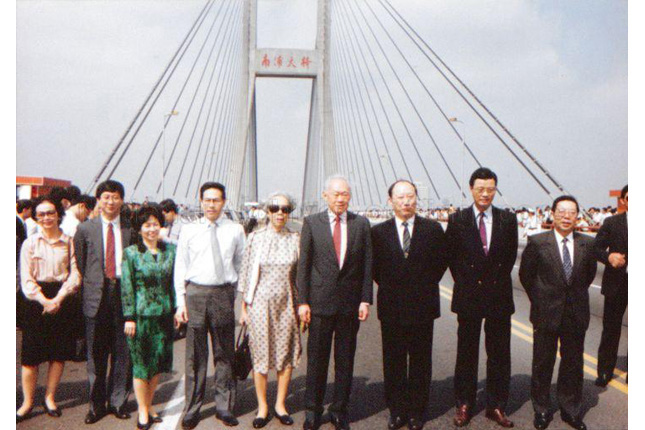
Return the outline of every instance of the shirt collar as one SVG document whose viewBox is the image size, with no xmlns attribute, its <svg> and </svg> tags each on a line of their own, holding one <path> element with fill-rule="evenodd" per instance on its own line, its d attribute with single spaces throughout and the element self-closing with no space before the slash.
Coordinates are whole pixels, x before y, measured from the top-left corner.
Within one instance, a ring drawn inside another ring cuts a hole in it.
<svg viewBox="0 0 645 430">
<path fill-rule="evenodd" d="M 327 214 L 328 212 L 328 216 L 331 222 L 334 222 L 336 218 L 337 215 L 335 213 L 328 209 Z M 345 223 L 347 220 L 347 211 L 346 211 L 340 215 L 341 221 L 341 223 Z"/>
<path fill-rule="evenodd" d="M 38 231 L 34 234 L 38 240 L 43 240 L 51 244 L 53 244 L 59 242 L 67 243 L 68 237 L 63 233 L 62 232 L 58 239 L 51 241 L 44 236 L 42 232 L 43 231 Z"/>
<path fill-rule="evenodd" d="M 396 216 L 394 217 L 395 221 L 398 228 L 400 228 L 402 225 L 404 221 Z M 412 216 L 412 217 L 407 220 L 408 225 L 409 227 L 413 227 L 415 219 L 415 215 Z"/>
<path fill-rule="evenodd" d="M 117 216 L 117 217 L 110 221 L 106 220 L 101 214 L 101 220 L 104 225 L 113 224 L 113 226 L 118 227 L 120 224 L 120 215 Z"/>
<path fill-rule="evenodd" d="M 555 229 L 553 229 L 553 230 L 555 234 L 556 240 L 559 243 L 557 244 L 561 244 L 564 237 Z M 568 239 L 572 244 L 573 242 L 573 232 L 570 233 L 570 234 L 565 237 Z"/>
<path fill-rule="evenodd" d="M 492 220 L 492 205 L 491 205 L 483 212 L 486 216 L 487 221 L 488 220 Z M 475 217 L 477 219 L 479 218 L 479 214 L 481 213 L 477 208 L 475 204 L 472 205 L 472 206 Z"/>
</svg>

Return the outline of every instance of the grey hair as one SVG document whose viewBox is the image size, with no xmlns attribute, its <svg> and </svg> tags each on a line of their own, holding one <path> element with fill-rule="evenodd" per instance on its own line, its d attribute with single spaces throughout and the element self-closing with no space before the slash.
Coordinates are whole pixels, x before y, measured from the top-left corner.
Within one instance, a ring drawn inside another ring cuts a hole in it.
<svg viewBox="0 0 645 430">
<path fill-rule="evenodd" d="M 295 209 L 296 207 L 296 203 L 293 197 L 289 194 L 285 192 L 281 191 L 275 191 L 268 195 L 265 201 L 264 208 L 266 209 L 268 205 L 270 205 L 272 201 L 273 200 L 278 197 L 283 197 L 287 200 L 289 205 L 293 208 Z"/>
<path fill-rule="evenodd" d="M 330 185 L 333 180 L 343 180 L 351 190 L 351 186 L 347 178 L 344 176 L 340 174 L 335 174 L 328 177 L 327 178 L 324 183 L 324 189 L 325 191 L 329 189 Z"/>
</svg>

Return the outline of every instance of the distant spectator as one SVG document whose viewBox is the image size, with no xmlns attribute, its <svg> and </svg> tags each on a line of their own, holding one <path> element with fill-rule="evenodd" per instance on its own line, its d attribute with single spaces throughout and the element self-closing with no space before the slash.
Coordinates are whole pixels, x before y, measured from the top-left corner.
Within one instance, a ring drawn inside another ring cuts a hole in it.
<svg viewBox="0 0 645 430">
<path fill-rule="evenodd" d="M 165 227 L 162 228 L 160 234 L 161 240 L 167 243 L 177 244 L 182 225 L 181 220 L 178 214 L 178 208 L 175 202 L 171 199 L 165 199 L 160 204 L 165 220 Z"/>
</svg>

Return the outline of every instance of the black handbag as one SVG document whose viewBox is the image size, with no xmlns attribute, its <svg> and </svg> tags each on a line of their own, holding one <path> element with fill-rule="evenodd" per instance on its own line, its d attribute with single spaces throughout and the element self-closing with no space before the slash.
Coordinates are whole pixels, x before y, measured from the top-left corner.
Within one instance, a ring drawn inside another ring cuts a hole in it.
<svg viewBox="0 0 645 430">
<path fill-rule="evenodd" d="M 253 367 L 249 343 L 249 336 L 247 332 L 247 325 L 244 325 L 237 337 L 236 344 L 236 348 L 234 356 L 233 373 L 235 380 L 240 381 L 245 380 Z"/>
</svg>

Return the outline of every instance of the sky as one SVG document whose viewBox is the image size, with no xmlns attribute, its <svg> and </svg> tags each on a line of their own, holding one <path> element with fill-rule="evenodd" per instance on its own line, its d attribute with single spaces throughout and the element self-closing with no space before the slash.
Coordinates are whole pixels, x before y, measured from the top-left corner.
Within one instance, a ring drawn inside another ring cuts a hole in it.
<svg viewBox="0 0 645 430">
<path fill-rule="evenodd" d="M 561 1 L 477 0 L 390 0 L 394 7 L 550 173 L 585 206 L 615 204 L 608 196 L 610 189 L 620 189 L 627 181 L 628 94 L 627 1 L 601 0 L 586 2 Z M 16 1 L 16 174 L 68 179 L 85 190 L 126 128 L 202 8 L 205 1 L 100 1 Z M 262 79 L 257 82 L 259 196 L 280 189 L 301 196 L 311 89 L 310 80 Z M 536 206 L 550 203 L 552 198 L 542 191 L 458 98 L 401 32 L 388 21 L 393 34 L 416 71 L 449 114 L 462 120 L 458 128 L 483 163 L 497 172 L 504 199 L 498 198 L 500 204 Z M 315 37 L 315 0 L 259 0 L 258 47 L 313 48 Z M 461 143 L 438 119 L 437 113 L 409 70 L 392 54 L 402 78 L 456 174 L 461 177 Z M 441 195 L 441 199 L 427 191 L 426 204 L 459 203 L 459 192 L 418 123 L 411 120 L 411 131 Z M 150 118 L 149 131 L 114 176 L 132 191 L 144 158 L 163 125 L 163 113 Z M 161 157 L 155 154 L 148 175 L 131 199 L 158 198 L 155 190 L 161 175 Z M 429 188 L 420 163 L 408 155 L 413 177 Z M 341 6 L 332 16 L 339 21 L 337 34 L 348 30 L 349 17 Z M 351 42 L 335 40 L 333 58 L 350 54 Z M 170 143 L 179 131 L 181 113 L 168 124 L 166 137 Z M 385 203 L 386 184 L 379 181 L 377 203 Z M 339 109 L 334 112 L 336 124 L 350 124 Z M 332 80 L 340 86 L 352 81 L 350 74 Z M 185 199 L 181 181 L 178 201 L 191 203 L 192 191 Z M 467 158 L 464 166 L 465 176 L 477 166 Z M 411 106 L 404 106 L 404 117 L 413 118 Z M 391 138 L 381 142 L 394 152 Z M 403 148 L 406 155 L 414 152 L 410 145 Z M 345 172 L 353 181 L 358 172 Z M 340 75 L 349 69 L 333 67 Z M 378 0 L 368 1 L 378 11 Z M 362 179 L 369 180 L 371 174 L 364 171 Z M 401 161 L 393 160 L 400 172 Z"/>
</svg>

